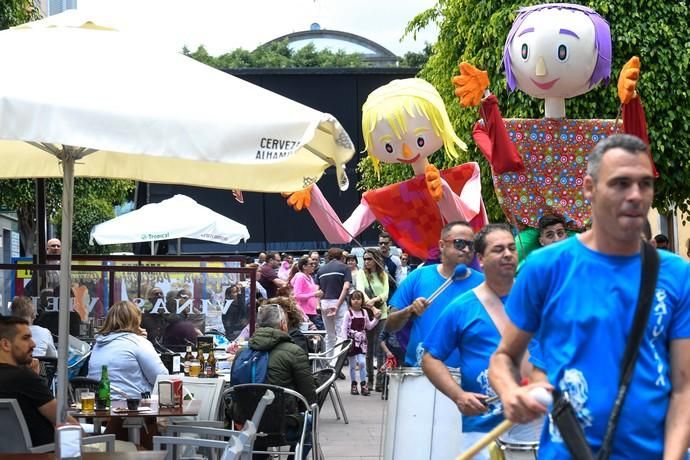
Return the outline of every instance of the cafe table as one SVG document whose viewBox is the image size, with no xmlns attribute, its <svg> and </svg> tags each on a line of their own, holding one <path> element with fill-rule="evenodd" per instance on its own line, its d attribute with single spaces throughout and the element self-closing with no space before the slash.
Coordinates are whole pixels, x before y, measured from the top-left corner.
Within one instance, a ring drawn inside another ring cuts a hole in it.
<svg viewBox="0 0 690 460">
<path fill-rule="evenodd" d="M 167 451 L 137 451 L 135 452 L 97 452 L 99 453 L 83 452 L 81 455 L 82 460 L 165 460 Z M 20 454 L 2 454 L 2 460 L 55 460 L 55 453 L 22 453 Z"/>
<path fill-rule="evenodd" d="M 68 413 L 77 419 L 90 418 L 109 419 L 114 418 L 129 419 L 145 417 L 169 417 L 192 416 L 198 415 L 201 405 L 201 400 L 183 400 L 182 405 L 177 407 L 160 407 L 156 398 L 151 400 L 143 400 L 137 410 L 128 410 L 126 401 L 122 400 L 112 400 L 110 410 L 96 410 L 92 412 L 82 412 L 81 410 L 71 411 Z M 140 430 L 144 423 L 138 423 L 134 420 L 130 420 L 135 423 L 129 423 L 123 422 L 123 426 L 127 426 L 130 441 L 137 445 L 140 445 Z"/>
</svg>

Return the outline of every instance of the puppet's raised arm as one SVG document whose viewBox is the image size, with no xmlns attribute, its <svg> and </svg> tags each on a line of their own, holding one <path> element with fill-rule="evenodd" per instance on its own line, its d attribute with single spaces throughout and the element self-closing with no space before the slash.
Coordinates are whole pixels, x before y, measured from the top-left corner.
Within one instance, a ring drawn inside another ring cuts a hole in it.
<svg viewBox="0 0 690 460">
<path fill-rule="evenodd" d="M 473 138 L 483 154 L 491 165 L 494 173 L 499 174 L 510 171 L 524 171 L 524 164 L 509 136 L 504 124 L 496 96 L 488 91 L 489 81 L 486 71 L 480 70 L 465 61 L 459 65 L 461 75 L 453 77 L 452 81 L 455 86 L 455 93 L 463 107 L 475 106 L 481 104 L 480 114 L 483 119 L 476 124 L 473 130 Z"/>
<path fill-rule="evenodd" d="M 338 244 L 349 243 L 355 237 L 375 221 L 375 217 L 363 198 L 360 203 L 349 218 L 343 224 L 316 184 L 305 189 L 291 194 L 288 199 L 288 204 L 292 206 L 299 211 L 306 208 L 329 243 Z"/>
<path fill-rule="evenodd" d="M 443 194 L 438 204 L 442 219 L 446 222 L 450 222 L 458 220 L 471 221 L 478 215 L 483 216 L 484 224 L 488 222 L 481 195 L 481 185 L 479 164 L 472 162 L 465 164 L 473 168 L 472 175 L 464 185 L 459 194 L 452 190 L 450 186 L 445 180 L 441 179 L 442 183 Z"/>
<path fill-rule="evenodd" d="M 634 55 L 624 66 L 620 73 L 617 86 L 618 94 L 622 107 L 623 131 L 628 134 L 634 135 L 640 138 L 649 146 L 649 140 L 645 112 L 636 89 L 640 74 L 640 58 Z M 656 178 L 660 176 L 654 164 L 650 148 L 649 157 L 652 162 L 653 171 Z"/>
</svg>

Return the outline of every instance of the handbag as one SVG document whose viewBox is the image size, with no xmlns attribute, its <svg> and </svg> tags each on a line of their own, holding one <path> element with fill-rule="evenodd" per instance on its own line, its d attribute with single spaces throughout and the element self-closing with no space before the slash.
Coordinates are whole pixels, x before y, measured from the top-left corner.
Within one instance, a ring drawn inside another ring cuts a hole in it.
<svg viewBox="0 0 690 460">
<path fill-rule="evenodd" d="M 603 440 L 601 448 L 596 456 L 596 460 L 607 460 L 611 454 L 612 444 L 620 413 L 631 381 L 640 347 L 648 321 L 659 269 L 659 257 L 655 248 L 643 240 L 641 252 L 641 264 L 642 272 L 637 305 L 632 327 L 626 346 L 622 362 L 621 376 L 616 399 L 608 420 L 606 433 Z M 595 458 L 592 454 L 583 431 L 566 393 L 555 392 L 555 400 L 551 415 L 568 449 L 574 460 L 591 460 Z"/>
<path fill-rule="evenodd" d="M 367 282 L 367 286 L 365 286 L 364 290 L 367 297 L 371 299 L 375 297 L 376 297 L 376 295 L 373 290 L 370 283 L 368 276 L 366 278 Z M 384 303 L 382 300 L 379 300 L 375 302 L 374 307 L 380 309 L 382 308 Z"/>
</svg>

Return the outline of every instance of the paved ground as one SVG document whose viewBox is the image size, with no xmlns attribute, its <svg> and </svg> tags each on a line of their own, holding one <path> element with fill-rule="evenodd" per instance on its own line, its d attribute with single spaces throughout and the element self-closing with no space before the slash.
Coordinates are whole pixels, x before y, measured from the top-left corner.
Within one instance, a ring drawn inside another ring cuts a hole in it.
<svg viewBox="0 0 690 460">
<path fill-rule="evenodd" d="M 349 419 L 349 424 L 345 424 L 342 420 L 337 420 L 331 402 L 327 399 L 320 417 L 320 440 L 324 454 L 327 460 L 377 460 L 382 458 L 383 446 L 383 434 L 385 405 L 386 401 L 381 400 L 381 393 L 377 393 L 372 390 L 371 395 L 367 397 L 350 395 L 350 382 L 349 375 L 347 380 L 338 380 L 338 388 Z"/>
</svg>

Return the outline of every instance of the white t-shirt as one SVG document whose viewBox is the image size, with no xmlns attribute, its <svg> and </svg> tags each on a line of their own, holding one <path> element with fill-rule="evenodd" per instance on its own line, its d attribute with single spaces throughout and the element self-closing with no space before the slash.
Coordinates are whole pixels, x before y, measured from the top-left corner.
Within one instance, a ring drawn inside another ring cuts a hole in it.
<svg viewBox="0 0 690 460">
<path fill-rule="evenodd" d="M 57 357 L 57 352 L 51 332 L 47 329 L 43 327 L 35 325 L 31 325 L 30 328 L 32 334 L 32 338 L 36 345 L 32 354 L 35 357 Z"/>
</svg>

